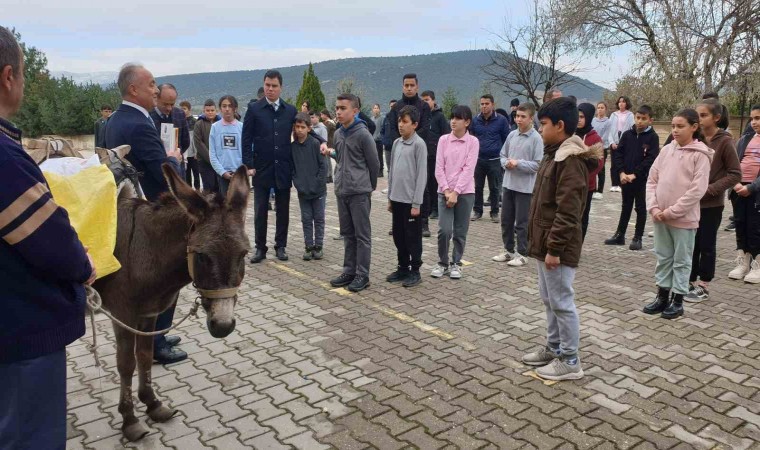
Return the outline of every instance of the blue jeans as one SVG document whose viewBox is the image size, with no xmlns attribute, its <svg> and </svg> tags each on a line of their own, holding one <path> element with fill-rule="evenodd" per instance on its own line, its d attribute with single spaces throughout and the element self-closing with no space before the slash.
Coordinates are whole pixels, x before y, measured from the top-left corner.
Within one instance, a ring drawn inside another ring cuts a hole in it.
<svg viewBox="0 0 760 450">
<path fill-rule="evenodd" d="M 324 238 L 325 222 L 326 194 L 320 197 L 312 199 L 304 199 L 299 197 L 299 202 L 301 213 L 301 219 L 303 227 L 305 247 L 322 247 Z"/>
</svg>

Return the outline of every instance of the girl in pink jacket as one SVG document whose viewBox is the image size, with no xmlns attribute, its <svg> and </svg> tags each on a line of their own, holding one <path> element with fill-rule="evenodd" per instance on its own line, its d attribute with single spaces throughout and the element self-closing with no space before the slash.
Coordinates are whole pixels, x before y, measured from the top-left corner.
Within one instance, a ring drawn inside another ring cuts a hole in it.
<svg viewBox="0 0 760 450">
<path fill-rule="evenodd" d="M 658 294 L 654 301 L 643 308 L 645 314 L 659 314 L 666 319 L 673 319 L 683 315 L 683 297 L 688 293 L 694 241 L 700 218 L 700 201 L 708 188 L 711 163 L 714 151 L 705 145 L 699 122 L 699 117 L 695 109 L 683 109 L 672 118 L 672 134 L 675 139 L 661 150 L 650 171 L 646 187 L 646 198 L 647 210 L 654 220 L 654 248 L 657 259 L 655 278 L 658 288 Z"/>
</svg>

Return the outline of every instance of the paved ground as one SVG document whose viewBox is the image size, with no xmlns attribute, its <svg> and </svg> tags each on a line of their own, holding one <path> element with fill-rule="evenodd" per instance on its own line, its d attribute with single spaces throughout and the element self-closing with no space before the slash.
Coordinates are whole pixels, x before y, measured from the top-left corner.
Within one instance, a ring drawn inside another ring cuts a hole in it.
<svg viewBox="0 0 760 450">
<path fill-rule="evenodd" d="M 686 317 L 672 322 L 643 315 L 639 309 L 654 293 L 652 239 L 645 239 L 645 251 L 635 252 L 601 245 L 616 225 L 620 194 L 605 194 L 605 199 L 594 203 L 590 233 L 576 282 L 577 303 L 581 314 L 581 351 L 586 377 L 580 381 L 549 384 L 536 379 L 518 362 L 521 354 L 544 343 L 544 316 L 533 265 L 515 269 L 489 259 L 501 250 L 499 225 L 483 219 L 471 226 L 463 280 L 434 280 L 427 275 L 436 261 L 435 240 L 424 240 L 424 284 L 410 290 L 384 282 L 384 276 L 395 268 L 395 251 L 387 232 L 390 221 L 381 193 L 374 194 L 372 287 L 358 295 L 330 288 L 326 281 L 340 272 L 342 245 L 328 238 L 323 262 L 300 261 L 302 238 L 296 200 L 291 214 L 290 261 L 249 265 L 237 309 L 237 328 L 227 339 L 214 339 L 206 332 L 203 319 L 181 326 L 182 348 L 191 355 L 188 361 L 165 367 L 154 365 L 153 375 L 158 394 L 181 413 L 166 424 L 147 423 L 152 431 L 136 448 L 301 448 L 305 449 L 416 448 L 637 448 L 759 448 L 760 434 L 760 288 L 726 280 L 733 256 L 733 234 L 720 231 L 718 277 L 708 303 L 687 307 Z M 106 367 L 97 369 L 85 345 L 90 336 L 68 347 L 69 448 L 121 448 L 117 379 L 110 321 L 100 316 L 97 327 L 110 341 L 99 348 Z M 336 234 L 338 220 L 333 200 L 328 206 L 328 235 Z M 188 311 L 192 293 L 185 291 L 178 310 Z M 145 420 L 142 404 L 139 417 Z"/>
</svg>

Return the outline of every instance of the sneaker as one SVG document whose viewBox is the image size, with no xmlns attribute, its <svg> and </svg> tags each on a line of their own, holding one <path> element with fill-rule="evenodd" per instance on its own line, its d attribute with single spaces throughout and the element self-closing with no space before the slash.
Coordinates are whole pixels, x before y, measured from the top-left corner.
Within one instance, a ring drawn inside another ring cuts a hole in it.
<svg viewBox="0 0 760 450">
<path fill-rule="evenodd" d="M 737 250 L 737 256 L 735 260 L 736 267 L 728 274 L 728 278 L 736 280 L 742 280 L 749 274 L 750 270 L 751 259 L 751 255 L 741 250 Z"/>
<path fill-rule="evenodd" d="M 592 199 L 597 200 L 602 200 L 603 198 L 603 194 L 599 192 L 594 192 L 592 196 Z"/>
<path fill-rule="evenodd" d="M 494 213 L 490 214 L 490 218 L 492 223 L 500 223 L 500 217 L 498 213 L 492 214 Z"/>
<path fill-rule="evenodd" d="M 728 225 L 723 229 L 726 231 L 735 231 L 736 227 L 735 221 L 731 220 Z"/>
<path fill-rule="evenodd" d="M 610 188 L 610 192 L 622 192 L 622 189 L 618 186 L 614 186 Z"/>
<path fill-rule="evenodd" d="M 305 249 L 303 256 L 303 260 L 308 261 L 312 260 L 313 256 L 312 252 L 314 248 L 307 246 Z"/>
<path fill-rule="evenodd" d="M 421 278 L 419 270 L 412 270 L 407 277 L 402 283 L 402 286 L 406 288 L 415 286 L 421 283 Z"/>
<path fill-rule="evenodd" d="M 381 192 L 383 194 L 387 194 L 388 190 L 387 187 L 386 189 L 382 189 Z"/>
<path fill-rule="evenodd" d="M 422 232 L 422 236 L 425 237 L 431 237 L 431 232 L 430 232 L 428 224 L 424 224 L 423 227 Z"/>
<path fill-rule="evenodd" d="M 654 233 L 655 235 L 654 231 L 651 231 L 647 233 L 648 237 L 654 237 Z"/>
<path fill-rule="evenodd" d="M 751 270 L 743 279 L 745 283 L 757 284 L 760 283 L 760 254 L 751 262 L 750 266 Z M 749 254 L 745 255 L 749 258 Z"/>
<path fill-rule="evenodd" d="M 641 237 L 638 237 L 634 236 L 629 246 L 629 250 L 636 251 L 641 250 L 642 248 L 642 241 Z"/>
<path fill-rule="evenodd" d="M 324 256 L 322 246 L 316 246 L 312 248 L 312 256 L 314 260 L 319 260 L 323 259 Z"/>
<path fill-rule="evenodd" d="M 347 290 L 354 292 L 359 292 L 364 289 L 370 286 L 370 281 L 368 276 L 357 275 L 353 280 L 348 286 Z"/>
<path fill-rule="evenodd" d="M 462 266 L 459 264 L 452 264 L 450 269 L 449 271 L 449 275 L 450 279 L 460 279 L 462 276 L 461 270 Z"/>
<path fill-rule="evenodd" d="M 575 357 L 570 359 L 555 359 L 549 364 L 539 368 L 535 372 L 540 378 L 554 381 L 573 380 L 581 379 L 584 375 L 579 358 Z"/>
<path fill-rule="evenodd" d="M 435 268 L 431 271 L 431 276 L 435 278 L 440 278 L 445 275 L 450 273 L 449 272 L 449 268 L 446 266 L 439 264 L 437 264 Z"/>
<path fill-rule="evenodd" d="M 540 350 L 523 355 L 521 359 L 522 363 L 526 365 L 535 367 L 544 366 L 550 363 L 559 357 L 560 353 L 559 350 L 555 350 L 545 346 L 540 349 Z"/>
<path fill-rule="evenodd" d="M 411 272 L 407 269 L 402 269 L 400 268 L 390 274 L 386 277 L 386 281 L 391 283 L 398 282 L 404 282 L 409 276 Z"/>
<path fill-rule="evenodd" d="M 699 303 L 709 298 L 709 294 L 707 289 L 703 286 L 699 285 L 691 285 L 688 292 L 686 296 L 684 296 L 684 301 L 691 303 Z"/>
<path fill-rule="evenodd" d="M 482 217 L 482 213 L 474 212 L 473 210 L 470 221 L 476 221 L 481 219 Z"/>
<path fill-rule="evenodd" d="M 342 274 L 335 278 L 330 281 L 331 286 L 336 288 L 341 287 L 347 286 L 352 283 L 355 278 L 355 275 L 348 274 L 343 272 Z"/>
<path fill-rule="evenodd" d="M 519 267 L 525 265 L 527 262 L 526 258 L 518 253 L 515 253 L 513 257 L 507 264 L 508 266 L 515 267 Z"/>
<path fill-rule="evenodd" d="M 508 251 L 505 251 L 505 252 L 499 255 L 492 257 L 492 260 L 498 262 L 506 262 L 511 261 L 511 259 L 516 255 Z"/>
</svg>

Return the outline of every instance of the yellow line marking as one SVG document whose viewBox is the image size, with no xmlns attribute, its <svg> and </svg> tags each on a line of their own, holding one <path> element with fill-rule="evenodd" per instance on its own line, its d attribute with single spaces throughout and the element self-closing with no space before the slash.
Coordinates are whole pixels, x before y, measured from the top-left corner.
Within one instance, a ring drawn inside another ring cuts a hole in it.
<svg viewBox="0 0 760 450">
<path fill-rule="evenodd" d="M 408 323 L 423 331 L 434 335 L 444 340 L 453 340 L 455 336 L 442 330 L 439 328 L 425 323 L 411 316 L 379 304 L 360 295 L 354 294 L 344 288 L 334 288 L 328 283 L 317 280 L 291 267 L 282 264 L 270 263 L 269 265 L 277 269 L 290 274 L 298 278 L 306 280 L 337 294 L 343 296 L 355 296 L 368 306 L 402 322 Z M 458 344 L 468 350 L 473 350 L 478 347 L 468 342 L 459 340 Z"/>
<path fill-rule="evenodd" d="M 462 266 L 469 266 L 473 264 L 472 262 L 464 260 L 459 261 L 461 262 Z"/>
<path fill-rule="evenodd" d="M 524 372 L 522 375 L 530 377 L 535 379 L 541 381 L 544 385 L 551 386 L 557 383 L 558 383 L 558 381 L 548 380 L 543 379 L 537 375 L 535 371 L 533 370 L 529 370 L 531 371 Z"/>
</svg>

